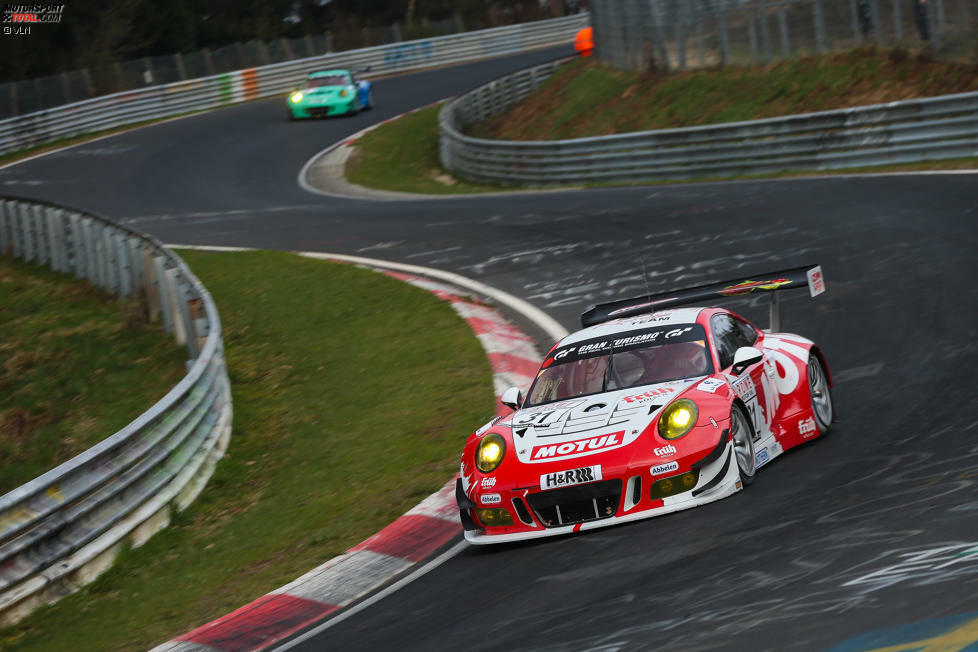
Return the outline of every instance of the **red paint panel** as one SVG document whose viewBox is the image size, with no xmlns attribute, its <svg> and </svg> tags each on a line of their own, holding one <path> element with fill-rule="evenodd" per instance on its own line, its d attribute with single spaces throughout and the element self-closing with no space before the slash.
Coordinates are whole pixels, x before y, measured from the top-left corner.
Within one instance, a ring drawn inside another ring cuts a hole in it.
<svg viewBox="0 0 978 652">
<path fill-rule="evenodd" d="M 493 373 L 510 372 L 515 373 L 532 378 L 536 376 L 539 366 L 538 362 L 530 359 L 509 354 L 499 353 L 491 353 L 487 354 Z"/>
<path fill-rule="evenodd" d="M 245 100 L 257 99 L 259 95 L 259 88 L 257 72 L 256 68 L 253 68 L 240 71 L 244 96 Z"/>
<path fill-rule="evenodd" d="M 315 622 L 336 609 L 337 606 L 282 594 L 271 594 L 263 597 L 229 614 L 179 637 L 175 640 L 197 643 L 228 652 L 242 652 L 264 648 Z"/>
<path fill-rule="evenodd" d="M 353 550 L 365 550 L 393 556 L 416 562 L 422 561 L 444 544 L 461 533 L 461 523 L 456 520 L 450 521 L 421 515 L 409 514 L 401 517 L 394 522 L 352 549 Z"/>
</svg>

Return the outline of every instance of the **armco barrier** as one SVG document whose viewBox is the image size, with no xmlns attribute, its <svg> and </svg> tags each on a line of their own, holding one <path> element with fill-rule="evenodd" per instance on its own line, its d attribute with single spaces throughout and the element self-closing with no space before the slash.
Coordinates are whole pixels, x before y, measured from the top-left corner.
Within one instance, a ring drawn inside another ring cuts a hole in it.
<svg viewBox="0 0 978 652">
<path fill-rule="evenodd" d="M 751 121 L 556 141 L 500 141 L 469 137 L 462 130 L 501 111 L 542 84 L 565 59 L 513 73 L 467 93 L 442 107 L 440 114 L 440 155 L 443 166 L 454 174 L 473 181 L 512 185 L 537 185 L 668 180 L 773 173 L 796 170 L 827 170 L 978 156 L 978 92 Z"/>
<path fill-rule="evenodd" d="M 123 298 L 141 301 L 189 351 L 188 374 L 159 401 L 127 426 L 85 452 L 0 498 L 0 624 L 14 623 L 40 604 L 51 602 L 91 580 L 106 568 L 126 541 L 138 546 L 170 521 L 171 506 L 181 510 L 198 495 L 228 445 L 232 409 L 218 313 L 210 295 L 180 259 L 154 239 L 92 214 L 31 200 L 0 198 L 0 252 L 73 274 Z"/>
<path fill-rule="evenodd" d="M 232 103 L 280 94 L 297 87 L 309 72 L 329 68 L 370 69 L 368 77 L 442 66 L 514 53 L 571 42 L 577 30 L 587 24 L 588 14 L 577 14 L 561 18 L 335 53 L 191 80 L 113 94 L 0 121 L 0 154 L 55 140 L 140 122 L 209 109 Z"/>
</svg>

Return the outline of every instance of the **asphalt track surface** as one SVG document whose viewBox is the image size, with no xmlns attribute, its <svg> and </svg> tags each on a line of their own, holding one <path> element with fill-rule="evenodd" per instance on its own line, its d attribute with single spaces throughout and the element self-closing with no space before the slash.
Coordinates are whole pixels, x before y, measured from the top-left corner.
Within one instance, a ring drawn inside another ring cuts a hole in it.
<svg viewBox="0 0 978 652">
<path fill-rule="evenodd" d="M 304 649 L 376 650 L 580 650 L 584 649 L 755 650 L 829 649 L 871 630 L 912 624 L 897 637 L 904 642 L 934 635 L 934 619 L 956 616 L 942 623 L 974 622 L 978 613 L 978 285 L 978 175 L 904 175 L 598 189 L 530 195 L 392 203 L 328 198 L 305 193 L 296 184 L 296 173 L 315 152 L 371 123 L 470 88 L 493 77 L 564 53 L 560 49 L 377 81 L 375 110 L 353 118 L 306 123 L 286 123 L 281 99 L 246 104 L 113 137 L 0 170 L 0 190 L 96 210 L 170 242 L 338 252 L 425 265 L 467 275 L 533 302 L 573 330 L 580 312 L 597 301 L 670 288 L 818 262 L 824 267 L 829 292 L 819 298 L 787 297 L 782 316 L 783 329 L 809 336 L 824 348 L 834 375 L 838 422 L 829 437 L 801 446 L 765 467 L 749 490 L 705 507 L 586 534 L 497 547 L 471 547 L 376 605 L 327 629 Z M 742 300 L 729 305 L 766 326 L 766 306 Z"/>
</svg>

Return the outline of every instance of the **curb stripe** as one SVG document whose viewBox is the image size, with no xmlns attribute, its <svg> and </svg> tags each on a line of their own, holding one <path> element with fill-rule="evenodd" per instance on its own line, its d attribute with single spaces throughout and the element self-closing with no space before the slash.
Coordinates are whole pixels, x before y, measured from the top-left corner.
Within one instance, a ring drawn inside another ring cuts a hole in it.
<svg viewBox="0 0 978 652">
<path fill-rule="evenodd" d="M 462 528 L 458 519 L 454 522 L 418 515 L 409 514 L 401 517 L 379 532 L 353 548 L 354 551 L 367 550 L 407 559 L 413 562 L 421 561 L 433 553 L 446 542 L 462 533 Z"/>
<path fill-rule="evenodd" d="M 263 597 L 213 622 L 203 626 L 177 639 L 206 645 L 228 652 L 243 652 L 256 649 L 275 640 L 279 640 L 337 609 L 336 606 L 281 594 L 272 594 Z"/>
</svg>

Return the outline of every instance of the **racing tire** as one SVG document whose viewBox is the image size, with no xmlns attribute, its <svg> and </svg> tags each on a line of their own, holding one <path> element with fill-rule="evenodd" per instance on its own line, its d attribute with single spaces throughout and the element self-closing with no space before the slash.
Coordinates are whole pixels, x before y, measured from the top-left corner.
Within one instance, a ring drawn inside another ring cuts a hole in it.
<svg viewBox="0 0 978 652">
<path fill-rule="evenodd" d="M 807 373 L 812 410 L 818 430 L 821 435 L 827 434 L 831 427 L 834 417 L 834 408 L 827 376 L 820 360 L 814 354 L 809 357 Z"/>
<path fill-rule="evenodd" d="M 754 443 L 754 432 L 749 420 L 744 411 L 739 405 L 734 405 L 731 411 L 730 421 L 734 456 L 736 461 L 741 481 L 744 487 L 752 483 L 756 473 L 756 467 Z"/>
<path fill-rule="evenodd" d="M 297 119 L 292 111 L 293 110 L 287 109 L 287 119 L 290 121 L 296 121 Z"/>
<path fill-rule="evenodd" d="M 366 109 L 369 110 L 373 108 L 374 104 L 372 92 L 372 88 L 368 90 L 367 101 Z"/>
</svg>

